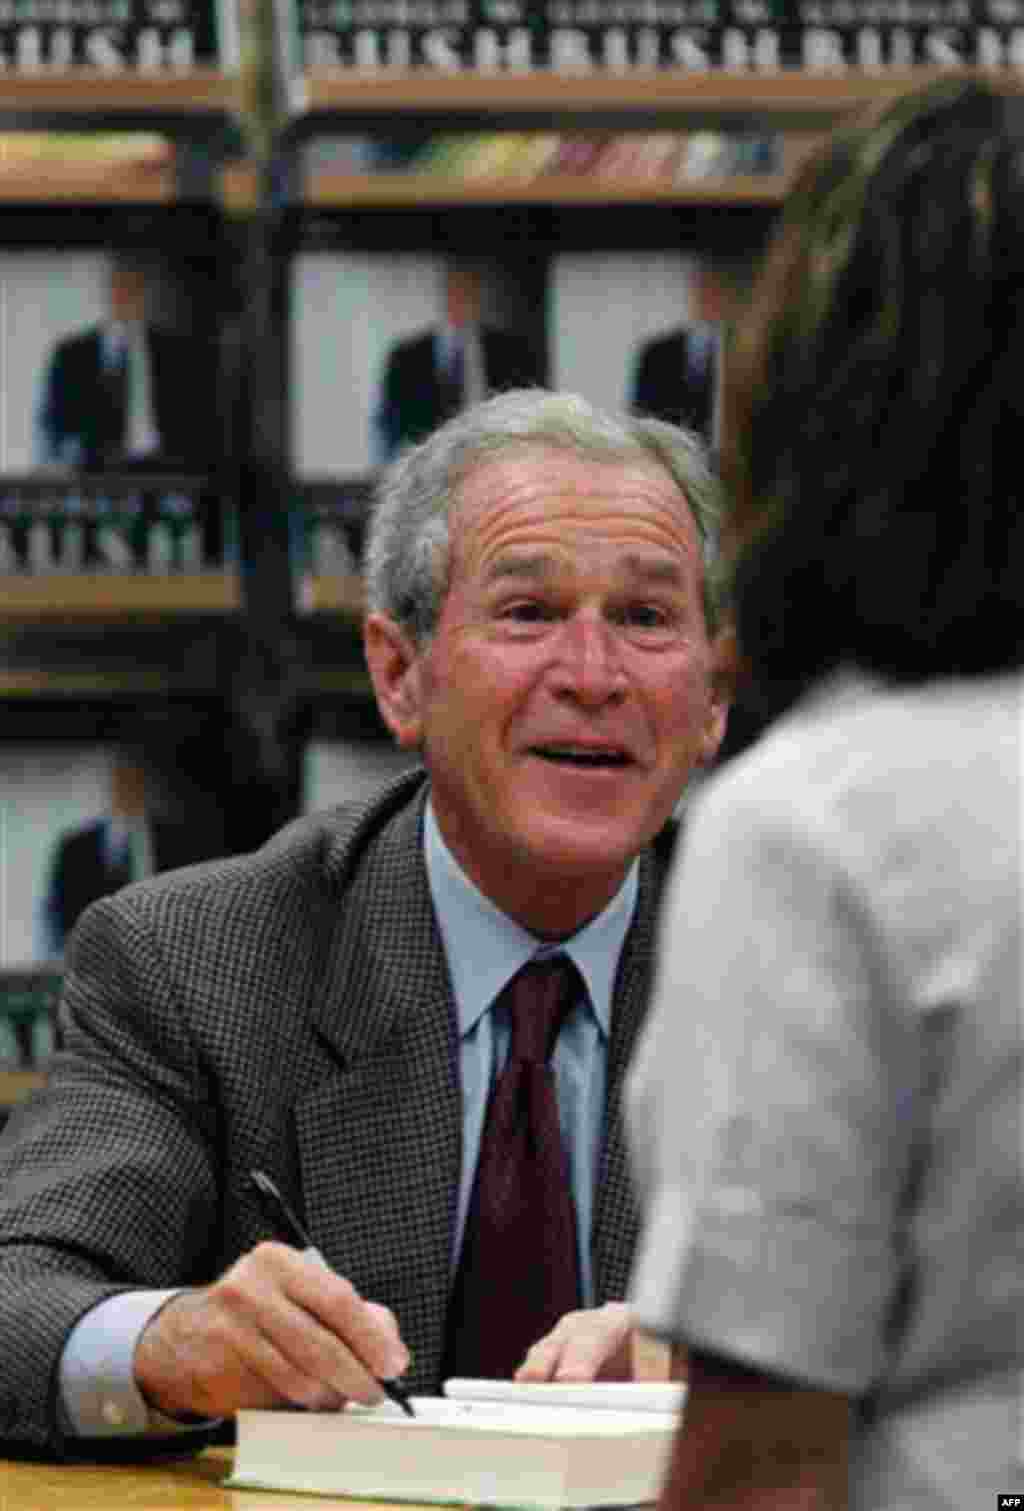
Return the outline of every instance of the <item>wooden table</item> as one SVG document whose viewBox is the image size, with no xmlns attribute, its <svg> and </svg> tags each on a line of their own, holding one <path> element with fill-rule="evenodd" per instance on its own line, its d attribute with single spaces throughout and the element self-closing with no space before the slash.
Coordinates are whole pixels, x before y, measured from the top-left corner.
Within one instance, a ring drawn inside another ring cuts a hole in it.
<svg viewBox="0 0 1024 1511">
<path fill-rule="evenodd" d="M 252 1490 L 226 1490 L 222 1483 L 231 1470 L 233 1449 L 217 1446 L 198 1455 L 140 1465 L 61 1465 L 0 1459 L 0 1511 L 133 1511 L 428 1511 L 405 1502 L 401 1505 L 339 1497 Z M 671 1376 L 671 1360 L 667 1346 L 652 1338 L 633 1335 L 633 1377 L 664 1381 Z"/>
<path fill-rule="evenodd" d="M 131 1466 L 58 1465 L 0 1460 L 0 1511 L 42 1511 L 50 1507 L 64 1511 L 170 1511 L 389 1511 L 387 1505 L 340 1498 L 222 1488 L 222 1482 L 231 1468 L 232 1450 L 216 1447 L 194 1457 Z M 417 1511 L 406 1504 L 391 1511 Z"/>
</svg>

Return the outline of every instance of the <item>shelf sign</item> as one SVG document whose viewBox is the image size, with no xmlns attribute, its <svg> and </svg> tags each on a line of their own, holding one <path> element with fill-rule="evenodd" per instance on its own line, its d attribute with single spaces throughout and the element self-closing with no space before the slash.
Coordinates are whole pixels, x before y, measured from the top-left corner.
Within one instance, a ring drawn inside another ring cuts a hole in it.
<svg viewBox="0 0 1024 1511">
<path fill-rule="evenodd" d="M 296 0 L 298 41 L 303 70 L 326 68 L 401 69 L 416 67 L 446 73 L 649 69 L 663 66 L 692 71 L 771 72 L 781 68 L 826 69 L 904 68 L 915 65 L 1007 67 L 1024 66 L 1024 0 Z"/>
<path fill-rule="evenodd" d="M 230 68 L 230 54 L 238 52 L 229 1 L 225 4 L 214 0 L 0 0 L 0 70 L 24 74 L 55 73 L 74 68 L 90 68 L 102 74 L 139 73 L 157 75 L 189 70 L 198 65 Z"/>
</svg>

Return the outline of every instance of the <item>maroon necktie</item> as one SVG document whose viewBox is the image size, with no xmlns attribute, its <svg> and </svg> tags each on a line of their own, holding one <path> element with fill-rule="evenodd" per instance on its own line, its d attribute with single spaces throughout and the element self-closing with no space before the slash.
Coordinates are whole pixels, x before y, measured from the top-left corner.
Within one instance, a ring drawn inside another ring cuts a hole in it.
<svg viewBox="0 0 1024 1511">
<path fill-rule="evenodd" d="M 509 1058 L 493 1089 L 482 1137 L 479 1161 L 449 1313 L 445 1376 L 510 1378 L 530 1346 L 552 1328 L 562 1315 L 580 1305 L 576 1223 L 566 1155 L 562 1142 L 553 1072 L 548 1063 L 564 1019 L 585 989 L 573 963 L 564 955 L 526 964 L 503 991 L 512 1022 Z"/>
</svg>

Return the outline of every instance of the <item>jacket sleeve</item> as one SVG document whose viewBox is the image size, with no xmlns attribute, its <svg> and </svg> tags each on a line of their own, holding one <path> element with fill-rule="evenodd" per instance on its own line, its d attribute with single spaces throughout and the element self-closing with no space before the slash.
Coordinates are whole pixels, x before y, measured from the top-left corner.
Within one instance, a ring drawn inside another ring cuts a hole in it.
<svg viewBox="0 0 1024 1511">
<path fill-rule="evenodd" d="M 205 1280 L 219 1207 L 214 1155 L 217 1137 L 216 1097 L 208 1083 L 159 953 L 130 898 L 123 894 L 89 909 L 71 940 L 60 1012 L 63 1043 L 45 1088 L 14 1114 L 0 1141 L 0 1424 L 5 1442 L 59 1453 L 74 1452 L 61 1431 L 56 1398 L 58 1369 L 64 1343 L 75 1322 L 105 1297 L 136 1287 L 153 1288 Z"/>
</svg>

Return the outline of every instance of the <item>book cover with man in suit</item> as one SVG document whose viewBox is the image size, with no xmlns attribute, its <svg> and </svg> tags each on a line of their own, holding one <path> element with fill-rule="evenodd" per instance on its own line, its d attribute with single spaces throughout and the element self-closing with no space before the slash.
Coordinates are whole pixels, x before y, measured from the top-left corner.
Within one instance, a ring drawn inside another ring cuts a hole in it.
<svg viewBox="0 0 1024 1511">
<path fill-rule="evenodd" d="M 153 257 L 133 250 L 112 253 L 109 274 L 109 310 L 105 319 L 59 340 L 47 359 L 36 418 L 36 462 L 88 469 L 142 465 L 148 469 L 207 471 L 217 451 L 217 347 L 210 338 L 153 318 L 153 290 L 157 268 Z"/>
<path fill-rule="evenodd" d="M 479 261 L 460 259 L 447 262 L 441 270 L 442 316 L 438 323 L 396 343 L 387 354 L 373 424 L 373 449 L 379 462 L 389 461 L 404 446 L 420 440 L 460 410 L 495 393 L 514 388 L 541 385 L 545 380 L 543 354 L 517 331 L 489 320 L 485 312 L 487 270 Z"/>
<path fill-rule="evenodd" d="M 687 426 L 697 431 L 713 449 L 717 447 L 722 367 L 722 337 L 732 296 L 731 277 L 728 270 L 702 256 L 694 262 L 689 279 L 687 320 L 640 345 L 632 375 L 628 407 L 635 413 Z"/>
</svg>

